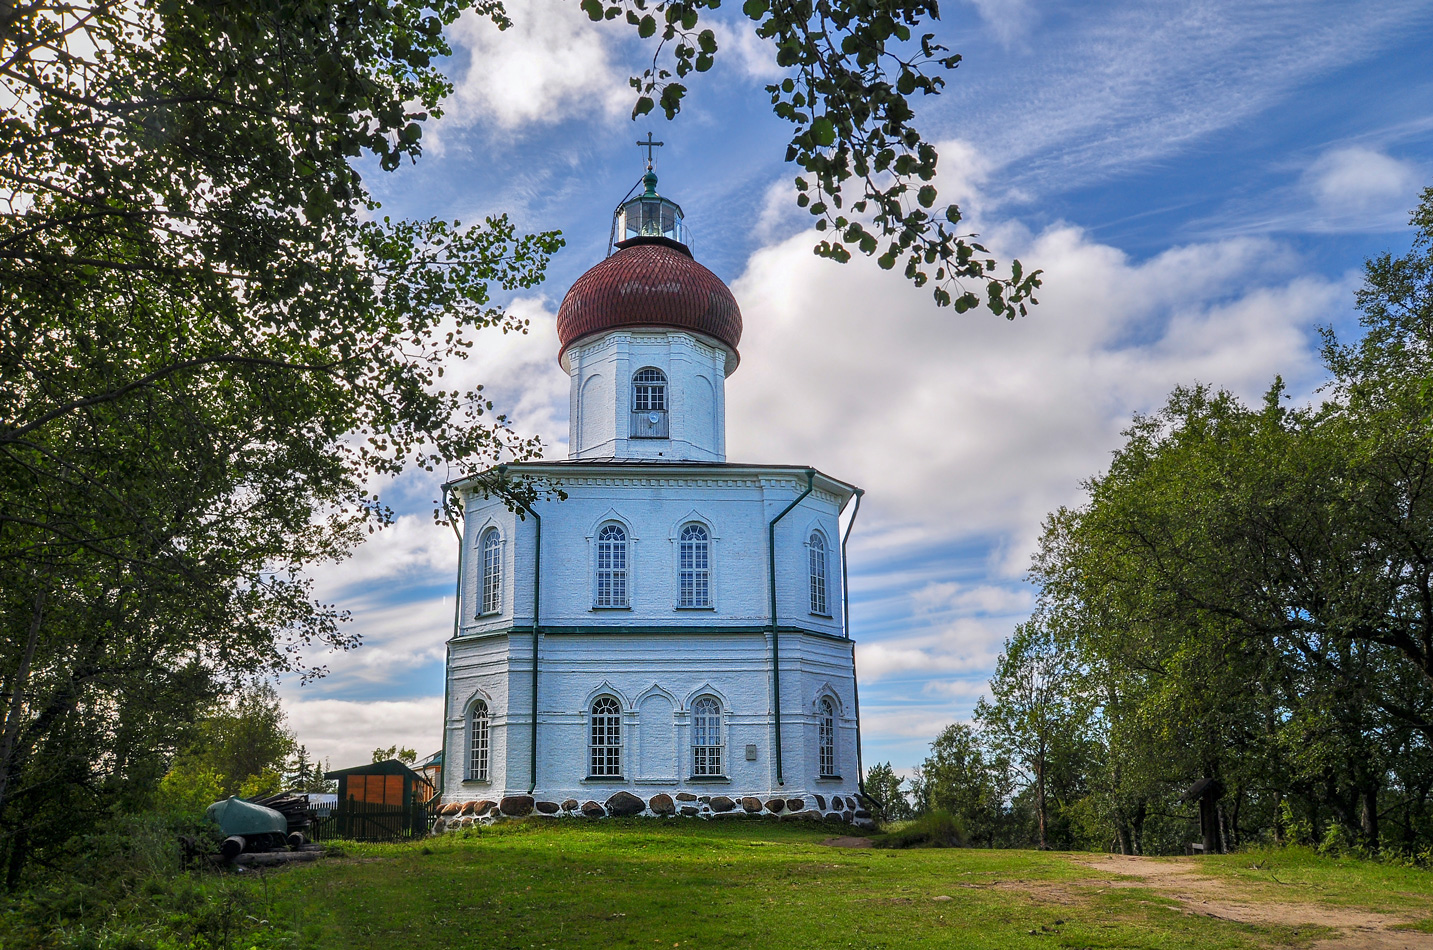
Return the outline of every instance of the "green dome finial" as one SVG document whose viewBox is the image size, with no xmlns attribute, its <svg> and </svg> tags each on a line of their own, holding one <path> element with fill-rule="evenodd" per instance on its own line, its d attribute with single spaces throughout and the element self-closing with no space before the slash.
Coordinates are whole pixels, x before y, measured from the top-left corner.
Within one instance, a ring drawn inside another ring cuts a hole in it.
<svg viewBox="0 0 1433 950">
<path fill-rule="evenodd" d="M 656 173 L 649 167 L 642 179 L 645 186 L 645 191 L 643 197 L 657 197 L 656 187 L 658 179 Z"/>
</svg>

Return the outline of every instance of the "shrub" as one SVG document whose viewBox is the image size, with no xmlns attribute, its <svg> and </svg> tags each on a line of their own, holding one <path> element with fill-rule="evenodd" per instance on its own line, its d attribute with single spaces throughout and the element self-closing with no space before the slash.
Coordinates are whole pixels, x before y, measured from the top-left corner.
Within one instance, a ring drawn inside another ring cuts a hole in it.
<svg viewBox="0 0 1433 950">
<path fill-rule="evenodd" d="M 895 848 L 906 848 L 925 847 L 931 848 L 962 847 L 966 842 L 966 833 L 960 822 L 947 811 L 935 809 L 913 820 L 892 826 L 892 830 L 876 842 L 876 847 Z"/>
</svg>

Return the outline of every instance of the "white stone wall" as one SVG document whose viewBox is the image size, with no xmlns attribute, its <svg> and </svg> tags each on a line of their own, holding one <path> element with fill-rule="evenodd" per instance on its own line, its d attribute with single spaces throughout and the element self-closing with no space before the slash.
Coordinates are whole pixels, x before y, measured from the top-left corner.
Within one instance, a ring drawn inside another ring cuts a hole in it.
<svg viewBox="0 0 1433 950">
<path fill-rule="evenodd" d="M 564 355 L 563 363 L 571 377 L 569 453 L 571 458 L 643 458 L 673 460 L 723 461 L 725 457 L 725 377 L 736 362 L 732 353 L 716 342 L 679 330 L 632 330 L 607 333 L 573 345 Z M 630 438 L 633 374 L 650 366 L 666 374 L 669 434 L 667 439 Z"/>
<path fill-rule="evenodd" d="M 568 497 L 537 501 L 542 527 L 538 799 L 601 802 L 623 789 L 646 799 L 659 794 L 812 797 L 855 794 L 858 782 L 852 645 L 841 629 L 840 513 L 852 494 L 848 487 L 817 474 L 814 491 L 784 518 L 776 531 L 778 624 L 789 631 L 780 635 L 783 784 L 777 784 L 769 624 L 766 525 L 807 487 L 806 469 L 728 465 L 603 464 L 582 462 L 513 466 L 510 473 L 558 482 Z M 528 793 L 531 783 L 531 682 L 535 519 L 511 513 L 503 502 L 466 493 L 460 636 L 450 644 L 445 801 L 492 800 Z M 598 528 L 613 519 L 629 530 L 630 609 L 595 608 L 593 543 Z M 681 526 L 695 520 L 708 525 L 711 542 L 712 609 L 685 610 L 677 608 L 677 539 Z M 623 710 L 623 774 L 620 780 L 588 780 L 588 716 L 592 700 L 602 692 L 618 698 Z M 703 694 L 722 702 L 726 782 L 692 781 L 691 704 Z M 491 770 L 489 783 L 466 782 L 467 747 L 466 712 L 477 695 L 486 697 L 491 711 Z M 495 529 L 503 540 L 502 604 L 495 614 L 480 616 L 482 537 Z M 819 778 L 817 703 L 827 694 L 837 706 L 836 756 L 839 779 Z M 827 617 L 810 613 L 808 539 L 814 529 L 827 537 Z"/>
<path fill-rule="evenodd" d="M 770 623 L 766 524 L 807 488 L 805 469 L 748 467 L 733 465 L 689 468 L 555 463 L 550 465 L 512 467 L 529 477 L 551 479 L 568 495 L 565 501 L 550 493 L 534 504 L 543 525 L 541 624 L 589 626 L 702 626 Z M 532 622 L 533 554 L 536 522 L 508 510 L 504 502 L 464 493 L 465 515 L 461 633 L 495 631 Z M 841 611 L 840 514 L 851 494 L 848 488 L 817 474 L 813 491 L 776 526 L 778 622 L 842 636 Z M 602 524 L 621 523 L 629 536 L 629 609 L 595 607 L 595 540 Z M 683 525 L 693 522 L 706 524 L 711 538 L 711 608 L 678 608 L 678 536 Z M 498 614 L 481 617 L 482 538 L 490 527 L 503 537 L 503 601 Z M 827 611 L 823 616 L 811 612 L 808 541 L 815 530 L 824 535 L 827 552 Z"/>
<path fill-rule="evenodd" d="M 658 793 L 782 797 L 853 795 L 857 789 L 855 701 L 850 641 L 812 634 L 781 634 L 783 783 L 777 782 L 770 670 L 770 634 L 686 632 L 640 634 L 613 632 L 542 634 L 539 638 L 539 741 L 536 798 L 557 802 L 569 799 L 602 802 L 623 789 L 648 799 Z M 531 637 L 519 633 L 467 636 L 451 645 L 445 801 L 496 800 L 531 792 Z M 615 696 L 622 708 L 622 777 L 589 778 L 588 726 L 591 703 L 601 695 Z M 722 706 L 724 778 L 718 782 L 693 775 L 691 710 L 696 698 L 715 696 Z M 479 695 L 492 709 L 490 781 L 467 781 L 467 711 Z M 821 778 L 817 753 L 818 703 L 829 696 L 837 707 L 836 766 L 840 779 Z M 754 746 L 755 759 L 747 759 L 747 746 Z"/>
</svg>

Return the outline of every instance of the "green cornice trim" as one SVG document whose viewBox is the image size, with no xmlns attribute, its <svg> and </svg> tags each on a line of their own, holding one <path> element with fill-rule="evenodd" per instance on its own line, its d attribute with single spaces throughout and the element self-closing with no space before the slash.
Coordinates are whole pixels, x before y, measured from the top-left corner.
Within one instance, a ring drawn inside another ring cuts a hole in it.
<svg viewBox="0 0 1433 950">
<path fill-rule="evenodd" d="M 681 635 L 769 635 L 773 628 L 768 624 L 711 626 L 652 626 L 616 625 L 584 626 L 580 625 L 554 626 L 545 624 L 540 628 L 544 636 L 598 635 L 602 634 L 648 636 Z M 524 624 L 487 631 L 459 635 L 448 642 L 457 643 L 518 633 L 527 634 L 531 629 L 530 625 Z M 807 635 L 834 641 L 849 642 L 841 635 L 799 626 L 779 626 L 776 632 Z"/>
</svg>

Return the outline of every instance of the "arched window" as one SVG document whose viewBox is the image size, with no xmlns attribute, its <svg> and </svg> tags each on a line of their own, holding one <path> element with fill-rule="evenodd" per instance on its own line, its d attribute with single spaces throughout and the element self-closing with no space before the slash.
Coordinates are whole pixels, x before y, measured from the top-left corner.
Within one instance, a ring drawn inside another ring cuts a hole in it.
<svg viewBox="0 0 1433 950">
<path fill-rule="evenodd" d="M 819 532 L 812 532 L 808 543 L 810 590 L 810 612 L 819 615 L 828 615 L 827 602 L 827 561 L 825 540 Z"/>
<path fill-rule="evenodd" d="M 482 563 L 481 614 L 490 614 L 498 612 L 501 608 L 501 538 L 496 528 L 490 528 L 482 535 Z"/>
<path fill-rule="evenodd" d="M 473 704 L 468 719 L 468 743 L 467 780 L 485 782 L 489 780 L 489 712 L 487 704 L 481 699 Z"/>
<path fill-rule="evenodd" d="M 621 776 L 621 714 L 619 702 L 613 696 L 600 696 L 593 702 L 590 719 L 590 776 Z"/>
<path fill-rule="evenodd" d="M 621 525 L 607 524 L 600 529 L 597 540 L 596 607 L 628 607 L 627 565 L 627 535 Z"/>
<path fill-rule="evenodd" d="M 632 407 L 634 412 L 664 412 L 668 409 L 665 394 L 667 382 L 665 374 L 660 370 L 648 367 L 640 370 L 633 376 L 633 398 Z"/>
<path fill-rule="evenodd" d="M 835 769 L 835 706 L 829 698 L 823 698 L 819 705 L 818 746 L 819 750 L 819 771 L 821 777 L 835 777 L 837 773 Z"/>
<path fill-rule="evenodd" d="M 714 697 L 706 696 L 698 699 L 693 706 L 693 775 L 698 776 L 719 776 L 723 774 L 723 766 L 720 704 Z"/>
<path fill-rule="evenodd" d="M 701 524 L 688 524 L 681 531 L 679 541 L 679 595 L 678 606 L 684 608 L 704 608 L 710 606 L 710 543 L 707 529 Z"/>
</svg>

